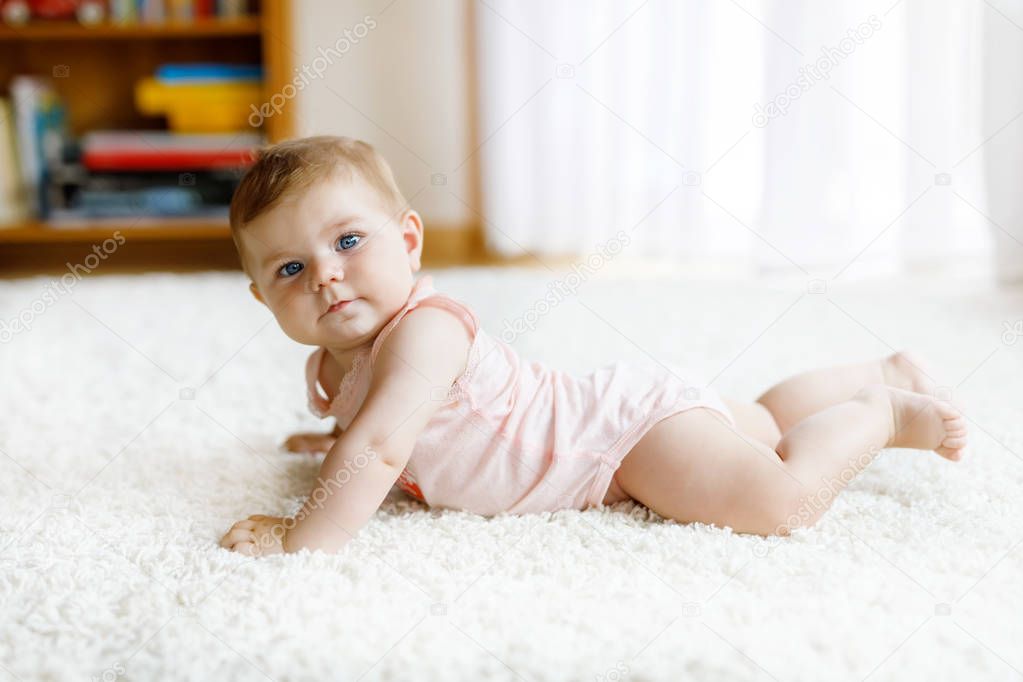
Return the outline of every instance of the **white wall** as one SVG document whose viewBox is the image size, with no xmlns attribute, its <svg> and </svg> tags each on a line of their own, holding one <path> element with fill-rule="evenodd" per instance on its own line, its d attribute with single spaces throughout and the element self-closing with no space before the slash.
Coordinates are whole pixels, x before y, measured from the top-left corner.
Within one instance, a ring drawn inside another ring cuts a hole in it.
<svg viewBox="0 0 1023 682">
<path fill-rule="evenodd" d="M 296 127 L 298 135 L 327 134 L 347 135 L 368 141 L 387 158 L 406 197 L 423 216 L 428 228 L 461 227 L 477 218 L 462 202 L 477 207 L 472 194 L 475 166 L 472 160 L 462 165 L 472 152 L 468 16 L 468 0 L 433 0 L 429 3 L 405 0 L 355 0 L 341 3 L 328 0 L 295 0 L 293 55 L 296 76 L 305 79 L 296 98 Z M 434 174 L 443 174 L 445 184 L 435 184 Z"/>
</svg>

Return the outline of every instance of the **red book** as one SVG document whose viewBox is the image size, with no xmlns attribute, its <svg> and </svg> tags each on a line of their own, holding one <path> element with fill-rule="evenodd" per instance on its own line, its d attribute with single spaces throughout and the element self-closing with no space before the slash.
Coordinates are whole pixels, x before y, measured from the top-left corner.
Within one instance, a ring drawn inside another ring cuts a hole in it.
<svg viewBox="0 0 1023 682">
<path fill-rule="evenodd" d="M 260 136 L 252 134 L 224 135 L 186 135 L 163 132 L 140 131 L 136 132 L 96 132 L 85 134 L 82 143 L 82 163 L 88 170 L 97 171 L 147 170 L 153 171 L 202 170 L 244 167 L 251 164 L 262 141 Z"/>
</svg>

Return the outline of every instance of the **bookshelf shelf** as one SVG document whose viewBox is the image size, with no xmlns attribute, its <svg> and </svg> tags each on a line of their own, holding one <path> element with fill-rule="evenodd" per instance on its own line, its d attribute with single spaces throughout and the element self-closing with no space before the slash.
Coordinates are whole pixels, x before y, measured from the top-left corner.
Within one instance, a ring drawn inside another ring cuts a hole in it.
<svg viewBox="0 0 1023 682">
<path fill-rule="evenodd" d="M 44 222 L 28 221 L 17 226 L 0 229 L 0 244 L 53 243 L 73 243 L 102 241 L 118 230 L 127 240 L 170 241 L 182 239 L 197 240 L 230 240 L 230 231 L 226 220 L 220 221 L 213 219 L 186 219 L 129 218 L 121 220 L 92 221 L 71 227 L 55 227 Z"/>
<path fill-rule="evenodd" d="M 259 36 L 261 29 L 259 17 L 248 17 L 235 20 L 198 20 L 191 22 L 169 22 L 161 24 L 119 24 L 106 22 L 92 26 L 86 26 L 70 22 L 38 22 L 19 27 L 0 25 L 0 41 L 35 40 L 80 40 L 122 38 L 126 39 L 151 38 L 184 38 L 238 36 Z"/>
</svg>

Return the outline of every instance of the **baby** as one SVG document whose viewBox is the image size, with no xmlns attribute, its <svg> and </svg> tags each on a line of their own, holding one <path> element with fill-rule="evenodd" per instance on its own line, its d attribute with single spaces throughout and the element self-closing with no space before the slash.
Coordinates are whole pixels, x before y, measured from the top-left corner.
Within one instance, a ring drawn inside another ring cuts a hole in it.
<svg viewBox="0 0 1023 682">
<path fill-rule="evenodd" d="M 239 184 L 230 208 L 231 231 L 254 297 L 268 307 L 285 333 L 296 342 L 316 347 L 305 368 L 312 413 L 337 420 L 330 434 L 296 434 L 285 442 L 292 451 L 327 451 L 316 482 L 303 506 L 291 517 L 252 516 L 233 525 L 220 546 L 249 555 L 342 548 L 373 515 L 394 485 L 425 504 L 488 515 L 579 509 L 633 500 L 670 519 L 727 526 L 738 532 L 779 536 L 817 521 L 835 495 L 886 446 L 932 450 L 952 461 L 963 457 L 967 431 L 964 416 L 947 401 L 938 399 L 925 365 L 915 353 L 902 351 L 878 360 L 805 371 L 772 387 L 752 403 L 721 398 L 712 388 L 684 381 L 682 367 L 666 363 L 655 369 L 621 361 L 580 377 L 521 360 L 510 346 L 486 333 L 469 306 L 434 290 L 431 276 L 413 277 L 420 270 L 424 235 L 422 220 L 403 197 L 386 162 L 369 144 L 347 138 L 321 136 L 285 142 L 263 150 Z"/>
</svg>

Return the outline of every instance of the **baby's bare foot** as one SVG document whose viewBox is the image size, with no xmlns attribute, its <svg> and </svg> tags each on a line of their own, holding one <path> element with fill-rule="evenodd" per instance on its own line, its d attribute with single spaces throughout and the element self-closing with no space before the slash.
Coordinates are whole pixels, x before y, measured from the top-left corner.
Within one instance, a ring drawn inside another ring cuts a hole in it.
<svg viewBox="0 0 1023 682">
<path fill-rule="evenodd" d="M 934 396 L 936 384 L 932 378 L 934 375 L 929 362 L 918 353 L 907 349 L 892 354 L 884 358 L 881 363 L 886 385 L 914 392 Z"/>
<path fill-rule="evenodd" d="M 892 413 L 892 427 L 887 447 L 897 447 L 933 450 L 949 460 L 958 461 L 963 457 L 967 440 L 967 430 L 966 421 L 955 407 L 946 401 L 939 400 L 932 396 L 889 386 L 886 390 Z"/>
</svg>

